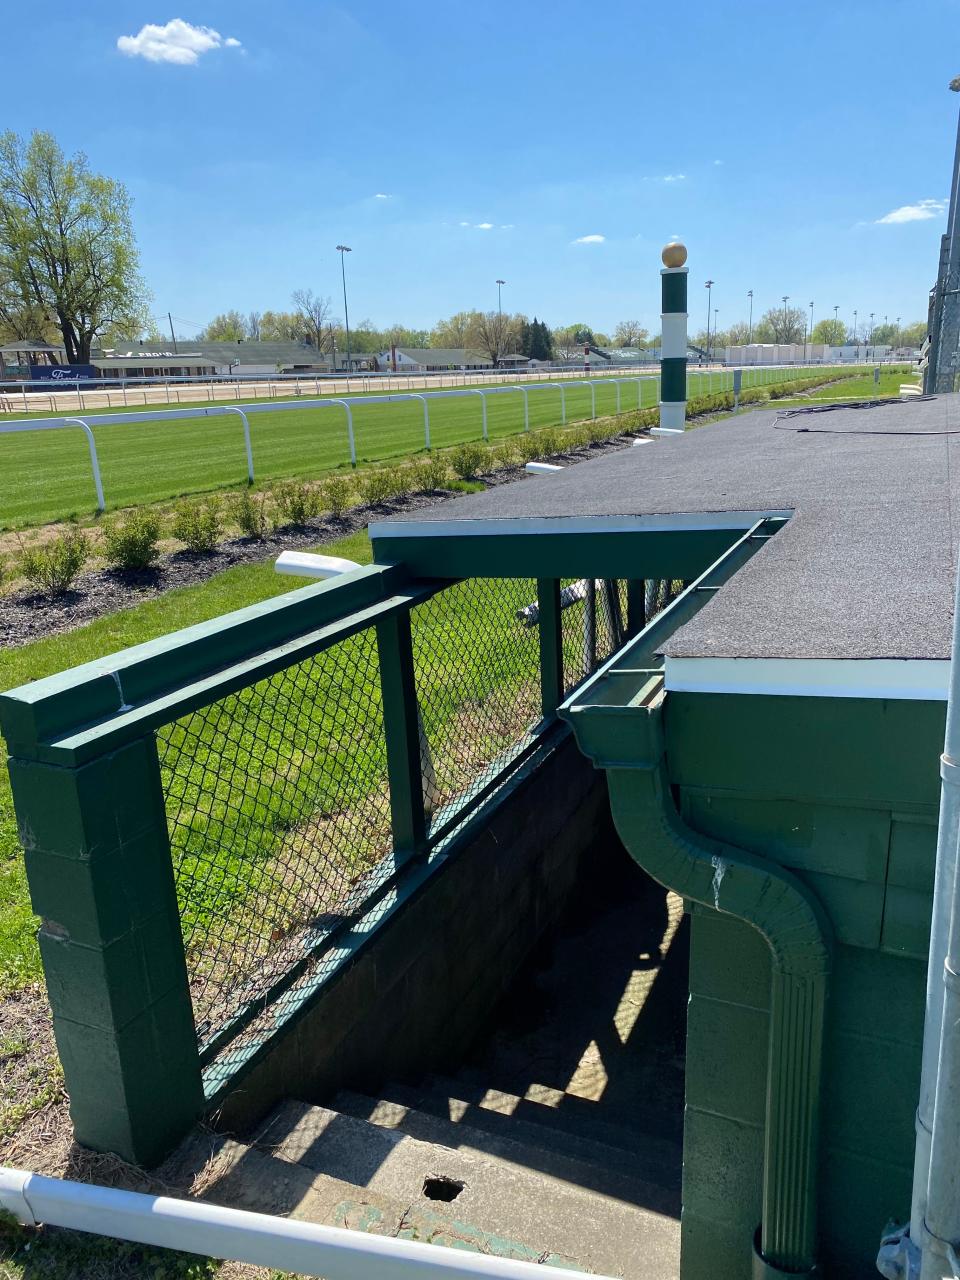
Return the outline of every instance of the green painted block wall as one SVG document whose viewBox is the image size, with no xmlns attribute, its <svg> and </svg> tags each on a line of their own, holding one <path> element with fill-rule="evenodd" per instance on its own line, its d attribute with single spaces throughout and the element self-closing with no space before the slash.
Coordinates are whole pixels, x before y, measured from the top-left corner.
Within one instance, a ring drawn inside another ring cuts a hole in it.
<svg viewBox="0 0 960 1280">
<path fill-rule="evenodd" d="M 847 700 L 669 694 L 665 711 L 669 764 L 682 815 L 692 828 L 770 858 L 793 870 L 816 891 L 833 921 L 837 943 L 828 1010 L 819 1169 L 821 1250 L 825 1276 L 839 1280 L 873 1274 L 880 1234 L 890 1220 L 904 1220 L 909 1208 L 939 790 L 938 761 L 945 729 L 943 704 Z M 747 1280 L 751 1273 L 751 1236 L 760 1219 L 770 962 L 764 939 L 740 921 L 697 907 L 693 910 L 688 1027 L 682 1250 L 682 1280 Z"/>
</svg>

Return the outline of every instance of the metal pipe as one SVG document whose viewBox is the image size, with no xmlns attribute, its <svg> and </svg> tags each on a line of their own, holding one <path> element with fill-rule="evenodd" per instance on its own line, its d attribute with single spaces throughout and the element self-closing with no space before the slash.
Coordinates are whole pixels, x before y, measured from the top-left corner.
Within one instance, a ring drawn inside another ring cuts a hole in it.
<svg viewBox="0 0 960 1280">
<path fill-rule="evenodd" d="M 920 1089 L 916 1123 L 917 1132 L 910 1237 L 922 1251 L 921 1280 L 948 1274 L 947 1245 L 960 1240 L 960 1213 L 958 1209 L 960 1144 L 960 994 L 957 975 L 960 971 L 960 875 L 958 871 L 960 840 L 960 576 L 958 572 L 955 600 L 951 673 L 944 746 L 940 767 L 942 782 L 928 970 Z"/>
<path fill-rule="evenodd" d="M 66 418 L 65 422 L 73 423 L 81 427 L 86 434 L 99 511 L 103 512 L 105 508 L 105 502 L 98 456 L 95 441 L 92 430 L 86 422 L 78 418 Z"/>
<path fill-rule="evenodd" d="M 55 1179 L 15 1169 L 0 1168 L 0 1206 L 25 1226 L 50 1225 L 269 1268 L 329 1280 L 424 1280 L 434 1276 L 452 1280 L 469 1280 L 473 1277 L 498 1277 L 502 1280 L 544 1280 L 541 1265 L 418 1242 L 224 1207 L 199 1201 L 156 1196 Z M 551 1267 L 551 1280 L 582 1280 L 582 1273 Z"/>
</svg>

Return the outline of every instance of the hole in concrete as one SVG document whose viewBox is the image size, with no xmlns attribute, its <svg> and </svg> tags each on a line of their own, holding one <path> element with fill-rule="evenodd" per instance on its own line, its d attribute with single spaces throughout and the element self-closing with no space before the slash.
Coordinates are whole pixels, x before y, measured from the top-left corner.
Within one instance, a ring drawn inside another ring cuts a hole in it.
<svg viewBox="0 0 960 1280">
<path fill-rule="evenodd" d="M 425 1178 L 423 1186 L 423 1195 L 427 1198 L 435 1201 L 450 1202 L 457 1198 L 465 1186 L 465 1182 L 442 1175 L 434 1175 Z"/>
</svg>

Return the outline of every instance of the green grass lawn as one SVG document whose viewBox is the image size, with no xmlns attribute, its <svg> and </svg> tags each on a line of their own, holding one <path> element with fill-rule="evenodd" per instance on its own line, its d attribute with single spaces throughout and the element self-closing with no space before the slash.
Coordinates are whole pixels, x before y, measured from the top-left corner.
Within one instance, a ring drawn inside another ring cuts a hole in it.
<svg viewBox="0 0 960 1280">
<path fill-rule="evenodd" d="M 901 384 L 917 381 L 913 371 L 907 366 L 888 369 L 882 367 L 879 385 L 875 382 L 872 368 L 859 376 L 814 390 L 795 400 L 785 398 L 775 402 L 778 407 L 824 402 L 897 397 Z"/>
<path fill-rule="evenodd" d="M 114 508 L 168 500 L 182 495 L 231 488 L 246 483 L 246 460 L 242 424 L 235 414 L 204 418 L 200 405 L 197 417 L 165 422 L 107 424 L 94 428 L 107 507 Z M 63 429 L 0 435 L 0 455 L 5 483 L 0 490 L 0 528 L 16 528 L 95 513 L 95 495 L 86 438 L 78 426 Z M 249 416 L 256 483 L 294 477 L 313 478 L 331 470 L 350 466 L 345 411 L 335 403 L 306 409 L 293 400 L 288 407 Z M 424 449 L 423 404 L 403 399 L 377 403 L 372 401 L 352 406 L 358 463 L 375 462 L 413 455 Z M 482 437 L 482 400 L 473 393 L 428 401 L 432 447 L 443 448 Z M 575 381 L 528 385 L 530 428 L 560 423 L 562 384 L 568 421 L 591 417 L 592 409 L 590 387 Z M 524 429 L 524 395 L 515 389 L 486 396 L 489 436 L 496 440 Z M 658 385 L 650 380 L 621 384 L 622 411 L 655 405 Z M 597 417 L 616 412 L 617 390 L 613 383 L 595 386 Z"/>
<path fill-rule="evenodd" d="M 169 500 L 189 494 L 229 489 L 246 483 L 246 460 L 242 424 L 235 414 L 204 418 L 205 403 L 194 417 L 166 422 L 104 424 L 94 429 L 108 509 Z M 0 529 L 15 529 L 73 517 L 86 518 L 95 514 L 95 496 L 86 437 L 77 426 L 61 429 L 0 435 L 0 464 L 5 481 L 0 490 Z M 288 407 L 249 416 L 256 483 L 292 478 L 315 478 L 326 472 L 350 466 L 345 412 L 334 403 L 308 409 L 292 400 Z M 379 462 L 414 455 L 425 448 L 422 403 L 403 399 L 377 403 L 371 398 L 352 407 L 358 463 Z M 443 448 L 482 437 L 482 397 L 472 393 L 428 401 L 432 447 Z M 560 383 L 530 383 L 527 392 L 531 429 L 561 422 L 561 385 L 568 422 L 592 417 L 593 400 L 587 384 L 573 380 Z M 524 394 L 512 389 L 486 396 L 489 436 L 496 439 L 519 433 L 524 429 Z M 649 374 L 646 381 L 620 384 L 621 411 L 656 405 L 657 383 Z M 690 370 L 689 396 L 732 388 L 733 372 Z M 596 415 L 601 418 L 617 412 L 617 388 L 612 380 L 595 383 Z M 772 371 L 746 371 L 744 386 L 755 385 Z M 781 370 L 778 381 L 809 374 L 810 370 Z M 0 426 L 15 419 L 37 415 L 8 415 L 0 419 Z"/>
</svg>

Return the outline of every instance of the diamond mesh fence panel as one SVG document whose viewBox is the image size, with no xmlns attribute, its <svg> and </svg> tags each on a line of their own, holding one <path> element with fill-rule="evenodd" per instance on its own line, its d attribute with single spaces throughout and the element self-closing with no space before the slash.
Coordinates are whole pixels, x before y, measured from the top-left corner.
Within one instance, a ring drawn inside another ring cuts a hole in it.
<svg viewBox="0 0 960 1280">
<path fill-rule="evenodd" d="M 390 847 L 390 813 L 376 637 L 372 629 L 164 727 L 157 735 L 173 860 L 195 1017 L 202 1042 L 263 993 L 364 898 L 365 880 Z"/>
<path fill-rule="evenodd" d="M 522 624 L 517 612 L 536 601 L 536 583 L 531 579 L 511 580 L 469 579 L 452 587 L 412 610 L 412 633 L 417 687 L 422 723 L 421 753 L 426 795 L 434 816 L 453 799 L 469 799 L 483 784 L 484 770 L 540 719 L 539 628 Z"/>
<path fill-rule="evenodd" d="M 259 1033 L 324 970 L 323 943 L 331 931 L 363 910 L 387 908 L 393 867 L 388 776 L 376 633 L 371 627 L 328 649 L 159 729 L 157 740 L 191 991 L 199 1038 L 211 1054 L 256 1015 Z M 458 821 L 462 805 L 517 766 L 515 748 L 541 718 L 539 628 L 517 615 L 537 600 L 535 581 L 471 579 L 448 588 L 411 610 L 411 632 L 421 727 L 421 763 L 425 801 L 436 837 Z M 561 615 L 565 687 L 572 688 L 622 643 L 626 620 L 626 584 L 564 583 L 570 600 Z M 679 584 L 657 584 L 649 608 L 662 608 Z"/>
</svg>

